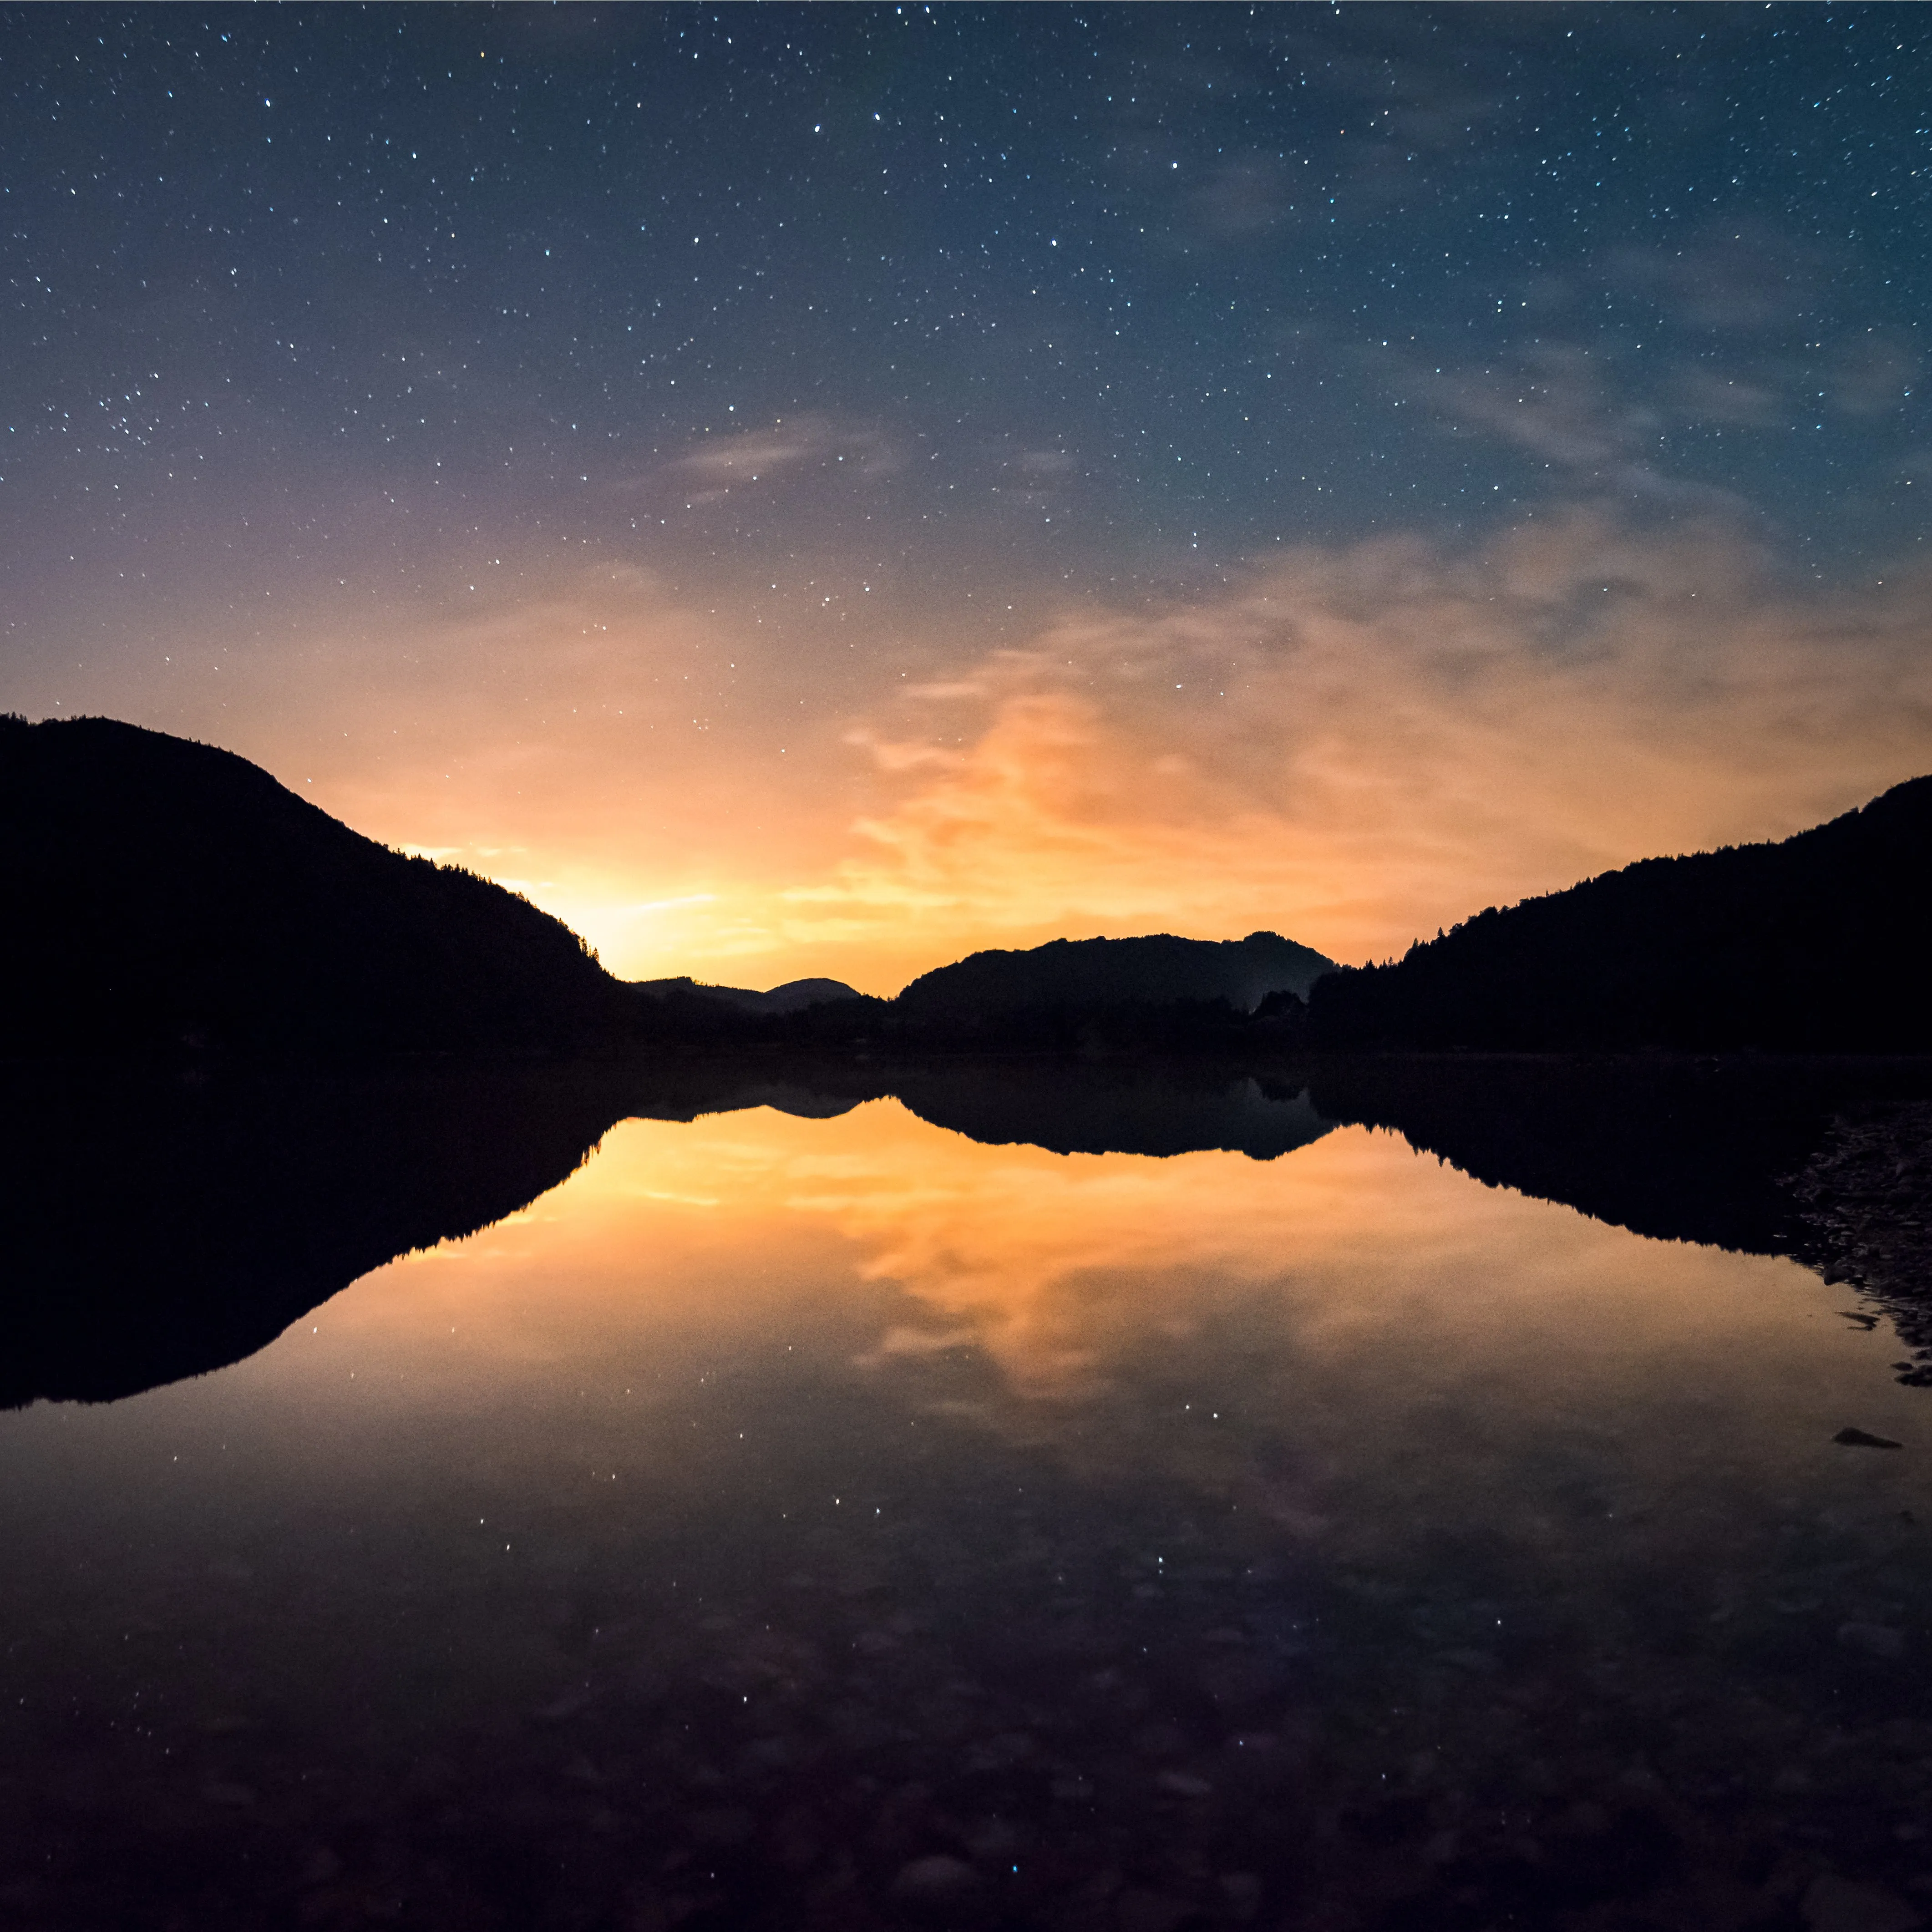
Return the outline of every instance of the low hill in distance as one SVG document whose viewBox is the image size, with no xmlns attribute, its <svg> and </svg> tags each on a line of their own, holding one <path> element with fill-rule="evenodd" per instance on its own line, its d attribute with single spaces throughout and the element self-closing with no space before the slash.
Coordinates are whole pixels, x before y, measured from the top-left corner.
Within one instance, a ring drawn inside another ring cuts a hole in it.
<svg viewBox="0 0 1932 1932">
<path fill-rule="evenodd" d="M 0 901 L 8 908 L 8 942 L 0 951 L 0 1054 L 119 1053 L 188 1047 L 324 1058 L 586 1044 L 622 1033 L 635 1001 L 564 924 L 508 891 L 460 869 L 398 854 L 358 835 L 235 754 L 104 718 L 28 722 L 0 718 Z"/>
<path fill-rule="evenodd" d="M 1324 1048 L 1601 1051 L 1634 1048 L 1923 1052 L 1932 1044 L 1932 776 L 1900 784 L 1861 808 L 1784 841 L 1641 862 L 1549 896 L 1484 912 L 1390 964 L 1342 970 L 1315 986 L 1301 1031 L 1305 1044 Z"/>
<path fill-rule="evenodd" d="M 1070 1046 L 1095 1027 L 1117 1035 L 1220 1021 L 1223 1029 L 1279 994 L 1306 995 L 1318 979 L 1336 970 L 1334 962 L 1305 946 L 1265 931 L 1236 941 L 1198 940 L 1166 934 L 1118 939 L 1058 940 L 1026 951 L 982 951 L 913 980 L 892 1003 L 891 1028 L 897 1033 L 952 1046 Z"/>
</svg>

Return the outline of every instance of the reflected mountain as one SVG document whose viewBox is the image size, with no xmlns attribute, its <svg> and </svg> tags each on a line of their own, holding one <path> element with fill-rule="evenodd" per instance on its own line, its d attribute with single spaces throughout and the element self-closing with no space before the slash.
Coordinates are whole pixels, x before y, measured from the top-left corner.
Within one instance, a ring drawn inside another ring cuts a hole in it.
<svg viewBox="0 0 1932 1932">
<path fill-rule="evenodd" d="M 1920 1061 L 1388 1057 L 1284 1064 L 1254 1076 L 1186 1061 L 945 1060 L 908 1064 L 748 1057 L 316 1076 L 110 1075 L 39 1069 L 10 1076 L 0 1135 L 0 1235 L 9 1263 L 0 1298 L 0 1403 L 115 1398 L 242 1360 L 351 1282 L 404 1252 L 476 1232 L 566 1179 L 615 1123 L 631 1117 L 676 1120 L 760 1106 L 821 1119 L 890 1094 L 926 1121 L 987 1144 L 1032 1143 L 1060 1154 L 1170 1155 L 1216 1148 L 1271 1161 L 1346 1124 L 1388 1128 L 1484 1183 L 1552 1199 L 1642 1234 L 1793 1256 L 1891 1306 L 1910 1346 L 1932 1351 L 1924 1214 L 1932 1147 L 1932 1064 Z M 1924 1352 L 1906 1378 L 1932 1380 Z"/>
<path fill-rule="evenodd" d="M 1072 1066 L 1057 1062 L 940 1063 L 895 1073 L 890 1089 L 909 1110 L 930 1123 L 989 1144 L 1033 1143 L 1060 1154 L 1125 1153 L 1160 1157 L 1205 1149 L 1238 1152 L 1258 1160 L 1273 1160 L 1319 1138 L 1336 1124 L 1321 1116 L 1304 1089 L 1291 1083 L 1268 1082 L 1185 1061 L 1150 1064 L 1130 1060 Z"/>
<path fill-rule="evenodd" d="M 1932 1384 L 1932 1244 L 1926 1217 L 1932 1198 L 1932 1062 L 1922 1058 L 1740 1056 L 1726 1059 L 1648 1054 L 1561 1057 L 1351 1056 L 1312 1064 L 1307 1072 L 1312 1104 L 1329 1120 L 1389 1128 L 1481 1181 L 1562 1203 L 1642 1235 L 1792 1258 L 1866 1294 L 1886 1310 L 1915 1359 L 1898 1364 L 1904 1382 Z"/>
<path fill-rule="evenodd" d="M 855 1063 L 692 1060 L 640 1070 L 621 1065 L 296 1076 L 112 1075 L 96 1070 L 24 1069 L 8 1076 L 0 1136 L 0 1237 L 8 1263 L 0 1294 L 0 1406 L 43 1399 L 107 1400 L 224 1366 L 250 1354 L 349 1283 L 404 1252 L 470 1234 L 518 1210 L 572 1174 L 615 1122 L 634 1117 L 676 1120 L 765 1106 L 804 1118 L 829 1118 L 892 1091 L 926 1119 L 986 1142 L 1033 1141 L 1061 1151 L 1167 1153 L 1217 1147 L 1271 1159 L 1327 1130 L 1299 1091 L 1269 1098 L 1254 1082 L 1189 1072 L 959 1066 L 887 1071 Z"/>
<path fill-rule="evenodd" d="M 610 1097 L 594 1083 L 520 1074 L 448 1078 L 401 1074 L 308 1079 L 112 1078 L 94 1070 L 37 1070 L 9 1077 L 0 1132 L 0 1239 L 8 1262 L 0 1300 L 0 1404 L 17 1406 L 38 1397 L 105 1400 L 223 1366 L 251 1354 L 348 1283 L 400 1254 L 488 1226 L 565 1178 L 580 1165 L 613 1118 Z"/>
<path fill-rule="evenodd" d="M 1805 1166 L 1838 1114 L 1882 1099 L 1912 1080 L 1895 1063 L 1875 1068 L 1840 1062 L 1759 1062 L 1651 1057 L 1353 1057 L 1313 1064 L 1308 1073 L 1314 1105 L 1334 1122 L 1390 1129 L 1482 1182 L 1568 1204 L 1593 1217 L 1654 1238 L 1689 1240 L 1756 1253 L 1780 1251 L 1796 1236 L 1797 1204 L 1780 1181 Z"/>
</svg>

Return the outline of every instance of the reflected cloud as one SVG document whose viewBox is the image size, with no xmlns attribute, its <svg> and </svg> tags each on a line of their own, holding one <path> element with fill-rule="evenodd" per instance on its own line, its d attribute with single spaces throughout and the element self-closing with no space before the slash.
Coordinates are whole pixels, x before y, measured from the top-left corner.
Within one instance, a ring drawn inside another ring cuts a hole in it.
<svg viewBox="0 0 1932 1932">
<path fill-rule="evenodd" d="M 758 1061 L 727 1058 L 544 1069 L 202 1082 L 42 1075 L 12 1083 L 10 1253 L 48 1292 L 11 1311 L 0 1401 L 124 1394 L 248 1356 L 359 1276 L 407 1250 L 389 1294 L 350 1298 L 368 1319 L 486 1337 L 491 1353 L 526 1360 L 556 1346 L 519 1291 L 495 1314 L 472 1298 L 500 1268 L 567 1281 L 566 1325 L 650 1322 L 691 1330 L 769 1318 L 771 1256 L 785 1254 L 838 1302 L 838 1358 L 874 1370 L 976 1362 L 1022 1404 L 1085 1402 L 1264 1296 L 1282 1310 L 1303 1358 L 1340 1330 L 1334 1294 L 1308 1301 L 1301 1284 L 1320 1276 L 1354 1310 L 1341 1329 L 1406 1320 L 1385 1289 L 1357 1291 L 1358 1262 L 1384 1282 L 1459 1264 L 1468 1226 L 1529 1213 L 1515 1190 L 1657 1238 L 1804 1260 L 1832 1279 L 1847 1269 L 1898 1306 L 1900 1338 L 1924 1345 L 1907 1265 L 1885 1274 L 1874 1255 L 1916 1252 L 1888 1178 L 1923 1138 L 1924 1076 L 1907 1066 L 1800 1063 L 1768 1071 L 1673 1060 L 1580 1070 L 1546 1061 L 1326 1061 L 1260 1078 L 1138 1060 Z M 1856 1209 L 1838 1126 L 1865 1120 L 1860 1148 L 1881 1204 Z M 1402 1142 L 1510 1196 L 1508 1209 L 1405 1151 Z M 687 1295 L 690 1268 L 763 1286 Z M 1823 1232 L 1808 1205 L 1828 1183 L 1838 1217 Z"/>
<path fill-rule="evenodd" d="M 916 1119 L 896 1100 L 881 1099 L 829 1120 L 806 1120 L 764 1108 L 684 1124 L 631 1120 L 610 1130 L 592 1166 L 524 1222 L 502 1225 L 475 1243 L 471 1280 L 537 1253 L 575 1284 L 574 1321 L 632 1320 L 640 1295 L 662 1306 L 662 1318 L 718 1330 L 767 1318 L 771 1299 L 751 1258 L 777 1250 L 820 1256 L 829 1236 L 855 1278 L 883 1292 L 855 1304 L 851 1359 L 874 1370 L 916 1366 L 968 1348 L 996 1368 L 1001 1390 L 1028 1405 L 1090 1401 L 1151 1336 L 1185 1337 L 1222 1310 L 1363 1240 L 1378 1250 L 1426 1234 L 1440 1210 L 1362 1211 L 1364 1190 L 1385 1186 L 1384 1166 L 1415 1160 L 1392 1137 L 1352 1129 L 1338 1152 L 1322 1142 L 1270 1162 L 1214 1150 L 1172 1156 L 1058 1154 L 1028 1144 L 987 1145 Z M 747 1292 L 680 1312 L 675 1304 L 689 1255 L 715 1271 L 740 1250 L 747 1258 Z M 386 1321 L 419 1292 L 440 1312 L 453 1290 L 410 1262 Z M 1340 1334 L 1358 1318 L 1331 1307 L 1312 1326 Z M 500 1345 L 512 1357 L 525 1351 L 509 1324 Z M 1467 1184 L 1446 1175 L 1437 1190 L 1450 1200 Z"/>
<path fill-rule="evenodd" d="M 1442 1392 L 1500 1376 L 1561 1410 L 1568 1398 L 1546 1358 L 1553 1334 L 1601 1384 L 1637 1386 L 1664 1364 L 1677 1382 L 1728 1352 L 1745 1301 L 1791 1263 L 1668 1243 L 1646 1244 L 1636 1272 L 1630 1235 L 1561 1208 L 1472 1183 L 1388 1132 L 1345 1128 L 1272 1162 L 1212 1150 L 1172 1156 L 1058 1155 L 1032 1145 L 986 1145 L 916 1120 L 884 1099 L 817 1122 L 763 1109 L 682 1124 L 634 1119 L 610 1130 L 596 1158 L 564 1189 L 465 1245 L 456 1268 L 411 1258 L 333 1312 L 333 1324 L 420 1334 L 430 1351 L 460 1319 L 465 1360 L 412 1370 L 408 1386 L 495 1360 L 516 1375 L 530 1363 L 617 1346 L 713 1359 L 774 1331 L 892 1385 L 898 1399 L 1039 1442 L 1076 1462 L 1152 1453 L 1170 1474 L 1216 1483 L 1235 1473 L 1216 1435 L 1176 1438 L 1160 1390 L 1184 1398 L 1240 1403 L 1250 1420 L 1287 1403 L 1315 1436 L 1341 1442 L 1360 1431 L 1366 1400 L 1393 1418 L 1418 1399 L 1400 1364 L 1427 1364 L 1419 1384 Z M 1278 1521 L 1302 1520 L 1319 1499 L 1298 1478 L 1248 1468 L 1246 1492 Z M 536 1267 L 572 1291 L 533 1321 L 526 1284 Z"/>
</svg>

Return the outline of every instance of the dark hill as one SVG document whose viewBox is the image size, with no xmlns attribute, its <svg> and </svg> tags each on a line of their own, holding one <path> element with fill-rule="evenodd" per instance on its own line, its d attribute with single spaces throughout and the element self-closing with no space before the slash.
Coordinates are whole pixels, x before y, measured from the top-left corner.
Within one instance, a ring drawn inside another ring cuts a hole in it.
<svg viewBox="0 0 1932 1932">
<path fill-rule="evenodd" d="M 1530 1050 L 1649 1048 L 1913 1052 L 1932 1050 L 1932 776 L 1900 784 L 1862 808 L 1785 841 L 1642 862 L 1551 896 L 1483 913 L 1390 965 L 1344 970 L 1318 982 L 1310 998 L 1306 1036 L 1317 1046 Z"/>
<path fill-rule="evenodd" d="M 1223 1004 L 1234 1014 L 1246 1015 L 1273 992 L 1306 994 L 1317 977 L 1334 970 L 1334 962 L 1306 947 L 1269 932 L 1256 932 L 1238 941 L 1204 941 L 1164 934 L 1126 939 L 1058 940 L 1027 951 L 988 950 L 925 974 L 907 986 L 892 1004 L 894 1019 L 904 1028 L 931 1038 L 952 1037 L 996 1045 L 1001 1038 L 1026 1039 L 1054 1023 Z"/>
<path fill-rule="evenodd" d="M 8 944 L 0 952 L 0 1056 L 129 1052 L 189 1046 L 304 1056 L 574 1046 L 622 1030 L 636 1001 L 566 926 L 516 895 L 465 871 L 396 853 L 357 834 L 234 754 L 102 718 L 45 722 L 0 718 L 0 895 L 7 909 Z"/>
<path fill-rule="evenodd" d="M 830 1003 L 859 1000 L 862 996 L 846 983 L 827 978 L 808 978 L 789 982 L 766 991 L 703 984 L 686 976 L 669 979 L 628 982 L 638 992 L 658 999 L 683 996 L 710 1001 L 741 1012 L 765 1016 L 781 1017 Z"/>
</svg>

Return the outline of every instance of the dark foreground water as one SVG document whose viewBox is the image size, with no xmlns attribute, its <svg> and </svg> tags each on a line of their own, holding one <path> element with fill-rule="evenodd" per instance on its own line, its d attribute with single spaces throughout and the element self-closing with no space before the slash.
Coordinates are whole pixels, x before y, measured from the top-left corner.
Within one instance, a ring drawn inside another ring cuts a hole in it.
<svg viewBox="0 0 1932 1932">
<path fill-rule="evenodd" d="M 238 1364 L 110 1402 L 40 1402 L 0 1418 L 0 1924 L 34 1927 L 871 1928 L 1694 1928 L 1904 1932 L 1932 1911 L 1932 1390 L 1899 1385 L 1892 1322 L 1790 1259 L 1651 1238 L 1464 1175 L 1390 1132 L 1325 1124 L 1308 1099 L 1255 1091 L 1258 1152 L 1070 1153 L 973 1140 L 879 1097 L 820 1119 L 772 1109 L 615 1124 L 582 1168 L 504 1220 L 370 1272 Z M 181 1230 L 160 1230 L 153 1267 L 179 1292 Z"/>
</svg>

